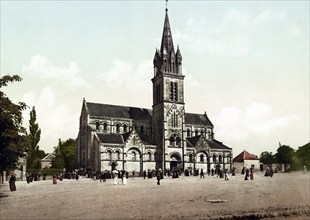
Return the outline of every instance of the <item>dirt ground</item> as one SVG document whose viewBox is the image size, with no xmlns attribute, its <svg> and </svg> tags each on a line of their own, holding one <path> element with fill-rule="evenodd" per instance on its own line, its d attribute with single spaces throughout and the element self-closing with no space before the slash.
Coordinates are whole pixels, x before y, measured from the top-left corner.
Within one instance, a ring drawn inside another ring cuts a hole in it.
<svg viewBox="0 0 310 220">
<path fill-rule="evenodd" d="M 262 173 L 255 173 L 254 180 L 245 181 L 243 175 L 230 176 L 230 181 L 225 181 L 214 176 L 207 176 L 203 179 L 196 177 L 188 177 L 182 176 L 176 180 L 166 177 L 162 180 L 160 187 L 156 183 L 156 179 L 129 178 L 127 185 L 113 185 L 113 179 L 103 183 L 98 180 L 83 178 L 77 180 L 67 180 L 59 181 L 56 185 L 52 185 L 52 180 L 33 182 L 29 184 L 20 181 L 16 183 L 17 191 L 10 193 L 8 183 L 2 184 L 0 190 L 0 219 L 263 219 L 292 219 L 296 220 L 305 219 L 310 219 L 310 175 L 299 172 L 292 173 L 278 173 L 272 177 L 264 177 Z"/>
</svg>

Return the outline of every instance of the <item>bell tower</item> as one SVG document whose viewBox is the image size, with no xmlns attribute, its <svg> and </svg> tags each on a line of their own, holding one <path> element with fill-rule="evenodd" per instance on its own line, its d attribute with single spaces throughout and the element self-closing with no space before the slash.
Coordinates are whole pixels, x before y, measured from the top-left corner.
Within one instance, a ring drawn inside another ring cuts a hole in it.
<svg viewBox="0 0 310 220">
<path fill-rule="evenodd" d="M 152 78 L 153 88 L 153 138 L 154 142 L 157 146 L 156 165 L 157 168 L 167 169 L 171 169 L 172 167 L 183 168 L 184 154 L 183 132 L 185 108 L 184 97 L 184 75 L 182 75 L 182 56 L 178 45 L 176 52 L 174 47 L 168 13 L 168 9 L 166 8 L 164 24 L 161 43 L 160 50 L 156 49 L 153 62 L 154 68 L 154 77 Z M 172 165 L 172 159 L 174 163 Z"/>
</svg>

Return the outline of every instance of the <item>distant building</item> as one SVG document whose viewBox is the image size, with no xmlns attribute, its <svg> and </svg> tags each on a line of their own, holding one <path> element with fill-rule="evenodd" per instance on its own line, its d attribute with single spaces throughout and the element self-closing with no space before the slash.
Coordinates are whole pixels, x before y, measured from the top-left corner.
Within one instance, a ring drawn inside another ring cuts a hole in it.
<svg viewBox="0 0 310 220">
<path fill-rule="evenodd" d="M 166 9 L 161 45 L 160 49 L 156 50 L 153 62 L 154 66 L 154 75 L 152 79 L 153 89 L 153 102 L 152 109 L 95 103 L 87 102 L 84 98 L 82 106 L 76 149 L 76 160 L 77 168 L 84 168 L 96 171 L 111 170 L 115 169 L 140 172 L 149 169 L 158 169 L 181 170 L 199 168 L 205 171 L 214 168 L 231 169 L 232 161 L 232 149 L 214 138 L 213 125 L 206 114 L 186 113 L 184 99 L 184 76 L 182 70 L 182 57 L 179 47 L 175 50 L 168 15 L 168 10 Z M 125 96 L 127 91 L 123 91 Z M 140 94 L 141 98 L 145 96 Z"/>
<path fill-rule="evenodd" d="M 236 172 L 237 172 L 241 171 L 243 167 L 248 168 L 253 168 L 257 170 L 261 169 L 260 168 L 260 162 L 257 156 L 251 154 L 245 150 L 242 152 L 233 159 L 233 165 L 235 169 L 236 167 Z"/>
<path fill-rule="evenodd" d="M 42 159 L 41 160 L 41 169 L 48 168 L 50 168 L 52 165 L 52 159 L 55 158 L 55 155 L 51 153 L 50 153 Z"/>
</svg>

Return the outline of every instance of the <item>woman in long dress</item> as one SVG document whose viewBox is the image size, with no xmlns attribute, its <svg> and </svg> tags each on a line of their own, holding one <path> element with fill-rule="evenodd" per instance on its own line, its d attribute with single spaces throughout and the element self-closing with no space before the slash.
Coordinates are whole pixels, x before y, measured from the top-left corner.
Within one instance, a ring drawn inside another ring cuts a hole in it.
<svg viewBox="0 0 310 220">
<path fill-rule="evenodd" d="M 10 179 L 9 182 L 10 191 L 16 191 L 16 183 L 15 185 L 16 178 L 16 174 L 15 173 L 11 173 Z"/>
</svg>

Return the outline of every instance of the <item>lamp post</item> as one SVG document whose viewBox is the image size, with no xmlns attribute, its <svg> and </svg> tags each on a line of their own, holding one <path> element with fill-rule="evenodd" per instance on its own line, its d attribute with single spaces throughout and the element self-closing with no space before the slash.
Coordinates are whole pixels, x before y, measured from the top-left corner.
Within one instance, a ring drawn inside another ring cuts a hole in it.
<svg viewBox="0 0 310 220">
<path fill-rule="evenodd" d="M 195 147 L 193 151 L 193 155 L 194 169 L 194 175 L 195 177 L 196 167 L 196 151 Z"/>
</svg>

